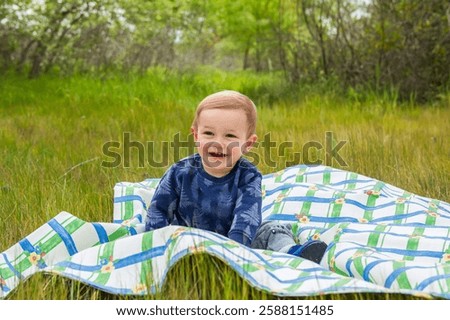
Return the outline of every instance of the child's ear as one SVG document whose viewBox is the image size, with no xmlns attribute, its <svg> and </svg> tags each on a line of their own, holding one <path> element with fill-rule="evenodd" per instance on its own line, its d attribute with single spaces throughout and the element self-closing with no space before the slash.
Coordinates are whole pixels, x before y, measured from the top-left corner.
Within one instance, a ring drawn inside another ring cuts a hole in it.
<svg viewBox="0 0 450 320">
<path fill-rule="evenodd" d="M 252 147 L 253 147 L 257 140 L 257 136 L 256 134 L 252 134 L 247 140 L 245 144 L 245 153 L 249 152 Z"/>
<path fill-rule="evenodd" d="M 197 128 L 193 127 L 190 128 L 192 135 L 193 133 L 194 139 L 196 142 L 198 139 L 198 132 Z"/>
</svg>

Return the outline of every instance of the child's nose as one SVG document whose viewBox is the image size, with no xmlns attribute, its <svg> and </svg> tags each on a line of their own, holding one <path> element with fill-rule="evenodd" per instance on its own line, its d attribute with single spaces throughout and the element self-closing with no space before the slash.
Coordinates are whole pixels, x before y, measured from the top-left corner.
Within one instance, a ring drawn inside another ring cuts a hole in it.
<svg viewBox="0 0 450 320">
<path fill-rule="evenodd" d="M 225 150 L 226 146 L 221 140 L 217 139 L 213 140 L 215 141 L 209 142 L 204 146 L 208 148 L 212 148 L 216 151 L 223 152 L 221 151 Z"/>
<path fill-rule="evenodd" d="M 216 147 L 221 148 L 222 150 L 226 150 L 225 149 L 227 145 L 225 140 L 221 138 L 217 138 L 216 143 L 217 143 Z"/>
</svg>

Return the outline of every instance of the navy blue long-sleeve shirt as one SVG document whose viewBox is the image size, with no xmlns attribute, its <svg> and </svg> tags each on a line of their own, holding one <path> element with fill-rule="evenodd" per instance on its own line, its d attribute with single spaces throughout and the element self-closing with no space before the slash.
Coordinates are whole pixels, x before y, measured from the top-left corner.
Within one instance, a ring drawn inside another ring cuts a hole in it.
<svg viewBox="0 0 450 320">
<path fill-rule="evenodd" d="M 198 228 L 218 233 L 247 246 L 250 245 L 261 222 L 261 174 L 254 165 L 242 157 L 227 175 L 219 178 L 209 175 L 203 168 L 201 159 L 199 154 L 194 154 L 172 165 L 162 177 L 153 197 L 147 213 L 146 224 L 146 230 L 152 230 L 171 225 L 178 225 Z"/>
</svg>

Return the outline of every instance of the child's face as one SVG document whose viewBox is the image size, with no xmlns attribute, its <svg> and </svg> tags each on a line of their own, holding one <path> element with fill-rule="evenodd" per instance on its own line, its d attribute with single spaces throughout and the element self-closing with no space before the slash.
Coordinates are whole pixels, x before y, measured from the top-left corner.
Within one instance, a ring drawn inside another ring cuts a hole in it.
<svg viewBox="0 0 450 320">
<path fill-rule="evenodd" d="M 212 109 L 208 109 L 202 111 L 197 120 L 197 128 L 192 128 L 198 151 L 202 159 L 203 166 L 206 172 L 213 176 L 218 177 L 224 176 L 229 173 L 241 156 L 249 150 L 257 138 L 254 134 L 248 137 L 248 127 L 246 113 L 242 110 Z"/>
</svg>

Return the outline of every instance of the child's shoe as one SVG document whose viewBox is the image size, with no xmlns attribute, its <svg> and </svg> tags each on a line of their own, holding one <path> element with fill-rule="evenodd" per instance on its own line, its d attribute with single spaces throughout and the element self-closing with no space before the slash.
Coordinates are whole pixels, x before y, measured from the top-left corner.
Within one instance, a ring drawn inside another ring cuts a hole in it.
<svg viewBox="0 0 450 320">
<path fill-rule="evenodd" d="M 310 240 L 302 245 L 298 245 L 292 246 L 288 253 L 296 256 L 304 258 L 319 264 L 327 248 L 327 244 L 325 242 L 318 240 Z"/>
</svg>

